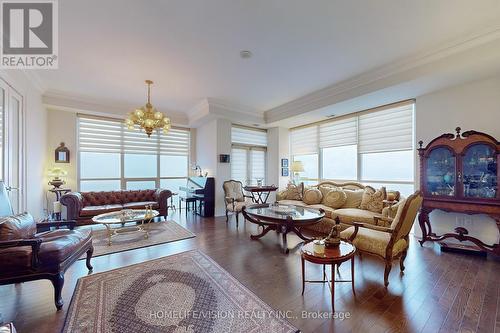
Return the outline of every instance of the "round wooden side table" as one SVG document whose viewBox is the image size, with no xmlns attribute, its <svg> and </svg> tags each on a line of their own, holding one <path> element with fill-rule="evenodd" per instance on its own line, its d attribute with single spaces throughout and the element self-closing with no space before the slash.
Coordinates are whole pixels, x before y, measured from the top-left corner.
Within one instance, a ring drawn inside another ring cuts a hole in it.
<svg viewBox="0 0 500 333">
<path fill-rule="evenodd" d="M 309 242 L 303 245 L 301 252 L 302 276 L 302 295 L 304 294 L 305 284 L 306 282 L 313 283 L 327 283 L 331 292 L 331 297 L 332 311 L 335 311 L 334 304 L 335 282 L 351 282 L 353 294 L 355 295 L 354 282 L 354 258 L 356 250 L 355 246 L 349 242 L 344 241 L 342 240 L 339 246 L 334 248 L 325 248 L 325 252 L 321 254 L 314 252 L 313 247 L 313 242 Z M 306 261 L 316 264 L 323 264 L 323 280 L 306 280 L 305 275 L 305 261 Z M 337 271 L 340 264 L 351 259 L 351 280 L 335 280 L 335 266 L 337 266 Z M 326 271 L 326 265 L 331 265 L 331 280 L 329 280 Z"/>
</svg>

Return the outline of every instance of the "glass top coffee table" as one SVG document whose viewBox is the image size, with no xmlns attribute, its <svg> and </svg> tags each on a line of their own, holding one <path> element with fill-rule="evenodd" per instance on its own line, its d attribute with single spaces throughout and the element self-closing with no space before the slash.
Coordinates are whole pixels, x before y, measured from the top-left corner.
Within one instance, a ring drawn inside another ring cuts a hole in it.
<svg viewBox="0 0 500 333">
<path fill-rule="evenodd" d="M 98 215 L 92 218 L 92 221 L 96 223 L 102 224 L 107 228 L 108 245 L 111 246 L 113 237 L 121 233 L 128 232 L 139 232 L 144 233 L 145 238 L 149 237 L 148 231 L 149 225 L 155 217 L 159 215 L 159 212 L 155 210 L 137 209 L 128 209 L 119 211 L 106 213 Z M 129 226 L 124 225 L 131 222 L 140 222 L 140 224 Z"/>
<path fill-rule="evenodd" d="M 274 230 L 282 234 L 282 248 L 285 254 L 289 252 L 287 244 L 287 233 L 293 232 L 304 241 L 309 241 L 310 239 L 304 236 L 301 231 L 303 227 L 315 224 L 321 221 L 325 215 L 322 209 L 315 209 L 304 207 L 290 205 L 268 204 L 257 204 L 242 208 L 242 213 L 247 220 L 260 226 L 262 229 L 261 233 L 257 235 L 251 235 L 251 240 L 256 240 L 266 235 L 269 231 Z"/>
</svg>

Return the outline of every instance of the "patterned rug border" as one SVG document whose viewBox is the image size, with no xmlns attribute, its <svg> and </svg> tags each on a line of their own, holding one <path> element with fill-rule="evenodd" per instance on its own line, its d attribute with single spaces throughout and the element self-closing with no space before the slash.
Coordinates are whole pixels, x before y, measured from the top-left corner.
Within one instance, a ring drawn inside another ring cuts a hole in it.
<svg viewBox="0 0 500 333">
<path fill-rule="evenodd" d="M 105 253 L 97 254 L 93 254 L 92 257 L 93 258 L 124 252 L 154 246 L 170 243 L 188 239 L 195 238 L 196 234 L 191 231 L 173 220 L 168 220 L 170 221 L 154 222 L 157 223 L 162 223 L 171 222 L 175 223 L 179 226 L 184 229 L 192 235 L 189 236 L 171 240 L 162 241 L 157 243 L 141 245 L 139 246 L 126 249 L 123 249 Z M 77 260 L 81 260 L 86 259 L 86 254 L 84 254 Z M 104 231 L 107 229 L 103 229 L 101 230 L 95 230 L 98 231 Z M 92 233 L 94 233 L 94 230 L 92 230 Z"/>
<path fill-rule="evenodd" d="M 164 260 L 166 258 L 183 255 L 190 253 L 197 253 L 209 261 L 219 269 L 227 274 L 230 279 L 253 296 L 263 306 L 275 311 L 276 309 L 264 301 L 255 293 L 237 279 L 229 272 L 220 265 L 211 257 L 209 255 L 198 249 L 192 249 L 153 259 L 133 264 L 120 267 L 105 271 L 92 274 L 78 278 L 77 282 L 74 288 L 70 303 L 66 312 L 64 323 L 60 332 L 62 333 L 66 332 L 66 329 L 70 315 L 72 312 L 75 305 L 75 300 L 79 291 L 79 288 L 85 278 L 88 278 L 105 274 L 122 269 L 138 266 L 144 263 Z M 282 318 L 282 320 L 289 324 L 292 327 L 296 329 L 295 333 L 299 333 L 302 332 L 287 320 Z"/>
</svg>

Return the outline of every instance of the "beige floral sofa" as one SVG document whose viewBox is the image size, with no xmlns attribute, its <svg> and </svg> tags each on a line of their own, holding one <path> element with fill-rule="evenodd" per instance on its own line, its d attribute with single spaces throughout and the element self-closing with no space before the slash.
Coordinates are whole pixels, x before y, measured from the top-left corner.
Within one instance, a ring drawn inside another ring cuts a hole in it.
<svg viewBox="0 0 500 333">
<path fill-rule="evenodd" d="M 308 228 L 321 233 L 328 234 L 335 223 L 335 218 L 338 217 L 341 223 L 342 230 L 352 226 L 354 222 L 359 222 L 367 224 L 385 226 L 390 224 L 396 213 L 401 200 L 399 192 L 395 191 L 386 191 L 384 199 L 390 198 L 397 203 L 390 206 L 380 208 L 380 212 L 376 212 L 366 209 L 360 209 L 363 196 L 368 187 L 360 183 L 352 182 L 339 183 L 330 181 L 325 181 L 313 186 L 299 188 L 299 193 L 295 200 L 287 199 L 291 195 L 288 194 L 289 189 L 278 192 L 277 197 L 277 201 L 282 204 L 286 204 L 309 207 L 317 209 L 322 208 L 325 212 L 325 218 L 319 223 L 311 226 Z M 323 193 L 328 193 L 328 188 L 332 188 L 342 189 L 347 198 L 343 204 L 337 208 L 332 208 L 329 202 L 325 202 L 325 196 L 321 203 L 313 204 L 305 204 L 303 195 L 306 191 L 314 188 L 319 190 Z"/>
</svg>

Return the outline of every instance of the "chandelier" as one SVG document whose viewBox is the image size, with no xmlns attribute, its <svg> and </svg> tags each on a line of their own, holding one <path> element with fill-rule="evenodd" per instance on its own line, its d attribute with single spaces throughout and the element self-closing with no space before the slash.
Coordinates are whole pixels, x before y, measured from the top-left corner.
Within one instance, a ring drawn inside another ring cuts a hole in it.
<svg viewBox="0 0 500 333">
<path fill-rule="evenodd" d="M 171 122 L 169 118 L 161 112 L 154 108 L 150 101 L 150 92 L 153 81 L 149 80 L 145 80 L 148 87 L 147 101 L 146 105 L 139 108 L 129 114 L 125 122 L 129 130 L 133 130 L 136 124 L 145 131 L 149 138 L 155 129 L 162 129 L 164 134 L 168 133 L 171 127 Z"/>
</svg>

